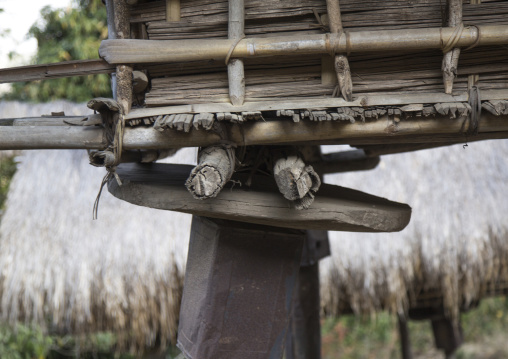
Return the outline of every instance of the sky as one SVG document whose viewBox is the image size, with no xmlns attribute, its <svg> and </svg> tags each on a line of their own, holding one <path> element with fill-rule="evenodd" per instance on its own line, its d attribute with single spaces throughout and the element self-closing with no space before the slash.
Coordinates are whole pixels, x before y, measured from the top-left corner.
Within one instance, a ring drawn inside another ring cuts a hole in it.
<svg viewBox="0 0 508 359">
<path fill-rule="evenodd" d="M 6 29 L 10 29 L 10 33 L 5 37 L 0 38 L 0 68 L 18 66 L 28 64 L 36 51 L 37 44 L 35 39 L 26 39 L 27 33 L 31 26 L 39 19 L 40 11 L 42 8 L 48 5 L 54 8 L 64 8 L 71 5 L 71 0 L 0 0 L 0 8 L 4 8 L 4 12 L 0 14 L 0 30 Z M 8 54 L 13 51 L 15 51 L 21 55 L 13 60 L 9 60 Z M 5 85 L 0 85 L 0 92 L 7 90 Z"/>
</svg>

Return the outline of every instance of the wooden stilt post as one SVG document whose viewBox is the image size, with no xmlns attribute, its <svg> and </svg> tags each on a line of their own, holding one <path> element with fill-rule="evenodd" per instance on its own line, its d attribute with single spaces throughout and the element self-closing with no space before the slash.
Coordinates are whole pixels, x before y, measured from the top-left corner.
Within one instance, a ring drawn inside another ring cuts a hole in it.
<svg viewBox="0 0 508 359">
<path fill-rule="evenodd" d="M 286 349 L 286 359 L 319 359 L 321 356 L 320 313 L 319 290 L 319 263 L 308 266 L 303 266 L 300 268 L 297 288 L 294 295 L 293 310 L 290 332 L 291 339 L 287 342 Z"/>
<path fill-rule="evenodd" d="M 240 106 L 244 103 L 245 97 L 245 82 L 244 65 L 243 60 L 236 58 L 230 59 L 230 55 L 226 59 L 226 63 L 228 67 L 229 90 L 229 94 L 231 102 L 234 106 Z M 229 0 L 229 23 L 228 36 L 230 40 L 234 40 L 233 47 L 244 37 L 244 0 Z M 231 47 L 230 54 L 233 50 Z"/>
<path fill-rule="evenodd" d="M 457 74 L 457 70 L 460 53 L 461 52 L 460 48 L 455 47 L 445 52 L 442 65 L 443 79 L 444 83 L 445 93 L 450 94 L 452 93 L 454 80 Z M 449 41 L 453 41 L 460 36 L 463 28 L 462 21 L 462 0 L 448 0 L 448 26 L 456 28 L 456 35 L 452 37 Z"/>
<path fill-rule="evenodd" d="M 305 236 L 305 232 L 229 221 L 215 220 L 194 215 L 192 224 L 178 332 L 178 346 L 188 358 L 211 359 L 219 358 L 242 359 L 281 359 L 283 354 L 292 302 L 297 279 Z"/>
<path fill-rule="evenodd" d="M 407 323 L 407 319 L 404 317 L 400 315 L 398 315 L 398 325 L 400 342 L 401 346 L 401 350 L 402 358 L 405 359 L 412 359 L 413 357 L 411 349 L 409 330 Z"/>
<path fill-rule="evenodd" d="M 463 338 L 462 329 L 459 323 L 454 322 L 451 320 L 443 317 L 439 319 L 434 319 L 431 321 L 432 327 L 436 348 L 440 349 L 444 351 L 447 359 L 453 358 L 453 355 L 463 342 Z"/>
<path fill-rule="evenodd" d="M 320 311 L 320 297 L 319 293 L 320 289 L 319 276 L 319 260 L 330 254 L 329 248 L 328 235 L 326 231 L 307 231 L 307 238 L 305 242 L 299 274 L 297 287 L 294 295 L 290 334 L 286 343 L 286 359 L 321 359 Z"/>
</svg>

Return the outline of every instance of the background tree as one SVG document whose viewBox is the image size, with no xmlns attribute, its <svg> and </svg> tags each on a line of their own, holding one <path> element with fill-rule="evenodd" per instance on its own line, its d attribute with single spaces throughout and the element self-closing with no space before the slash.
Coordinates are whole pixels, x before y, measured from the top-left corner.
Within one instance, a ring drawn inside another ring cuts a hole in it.
<svg viewBox="0 0 508 359">
<path fill-rule="evenodd" d="M 41 9 L 41 19 L 30 28 L 29 35 L 37 40 L 38 44 L 37 54 L 32 62 L 39 64 L 75 60 L 98 58 L 98 50 L 101 40 L 107 38 L 107 18 L 106 9 L 101 0 L 76 0 L 66 9 L 54 9 L 48 6 Z M 86 101 L 94 97 L 104 96 L 111 97 L 110 80 L 107 75 L 88 75 L 90 76 L 58 79 L 13 84 L 11 92 L 6 95 L 5 99 L 28 101 L 44 102 L 59 99 L 65 99 L 78 102 Z"/>
</svg>

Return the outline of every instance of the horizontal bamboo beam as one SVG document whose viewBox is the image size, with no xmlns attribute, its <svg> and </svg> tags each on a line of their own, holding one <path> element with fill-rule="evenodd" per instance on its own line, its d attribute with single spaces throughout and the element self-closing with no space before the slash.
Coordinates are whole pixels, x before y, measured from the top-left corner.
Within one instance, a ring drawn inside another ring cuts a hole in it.
<svg viewBox="0 0 508 359">
<path fill-rule="evenodd" d="M 228 103 L 216 103 L 181 105 L 134 109 L 126 116 L 126 120 L 140 118 L 170 114 L 193 113 L 212 113 L 229 112 L 233 113 L 238 112 L 273 111 L 291 109 L 308 109 L 342 107 L 357 107 L 380 106 L 402 105 L 413 104 L 427 104 L 461 102 L 467 102 L 469 98 L 466 92 L 459 95 L 453 95 L 435 92 L 437 93 L 401 94 L 382 93 L 365 96 L 360 96 L 350 103 L 341 98 L 311 98 L 287 99 L 281 98 L 276 101 L 265 101 L 247 102 L 240 106 L 234 106 Z M 482 90 L 480 93 L 482 101 L 493 100 L 502 100 L 508 98 L 508 89 L 500 90 Z"/>
<path fill-rule="evenodd" d="M 2 126 L 0 129 L 0 150 L 62 149 L 106 149 L 107 143 L 104 131 L 98 127 L 62 126 Z"/>
<path fill-rule="evenodd" d="M 101 59 L 96 60 L 84 60 L 63 62 L 38 65 L 33 65 L 0 69 L 0 83 L 6 83 L 32 81 L 77 76 L 83 76 L 95 74 L 107 74 L 115 72 L 115 66 L 109 64 L 105 61 Z"/>
<path fill-rule="evenodd" d="M 392 121 L 386 115 L 375 121 L 350 123 L 345 121 L 324 121 L 320 122 L 306 121 L 295 122 L 280 120 L 249 122 L 240 125 L 225 123 L 229 140 L 240 146 L 247 145 L 269 145 L 314 143 L 319 144 L 329 143 L 358 145 L 365 144 L 428 143 L 459 141 L 469 141 L 464 133 L 468 127 L 463 118 L 453 119 L 443 116 L 413 120 Z M 94 126 L 85 127 L 79 126 L 2 126 L 0 132 L 0 150 L 37 149 L 104 149 L 106 145 L 104 133 L 100 127 Z M 213 131 L 193 130 L 189 133 L 172 130 L 160 132 L 151 127 L 145 128 L 125 128 L 123 150 L 147 149 L 162 149 L 188 147 L 203 147 L 221 143 L 222 139 Z M 479 135 L 469 137 L 473 139 L 489 139 L 508 138 L 508 116 L 497 116 L 483 113 L 479 125 Z"/>
<path fill-rule="evenodd" d="M 380 161 L 380 157 L 371 156 L 367 156 L 364 150 L 360 149 L 361 150 L 353 150 L 324 154 L 321 155 L 321 161 L 310 163 L 316 172 L 321 175 L 335 173 L 370 170 L 376 168 Z"/>
<path fill-rule="evenodd" d="M 441 49 L 455 33 L 455 28 L 436 28 L 372 31 L 359 31 L 336 34 L 284 36 L 244 39 L 237 44 L 231 56 L 233 58 L 245 58 L 267 56 L 313 54 L 412 50 Z M 149 63 L 180 62 L 204 60 L 213 60 L 224 61 L 235 40 L 225 39 L 187 39 L 183 40 L 103 40 L 98 53 L 110 64 L 132 63 Z M 478 46 L 508 44 L 508 25 L 485 25 L 476 27 L 466 27 L 461 34 L 457 42 L 457 47 L 467 47 L 477 43 Z"/>
</svg>

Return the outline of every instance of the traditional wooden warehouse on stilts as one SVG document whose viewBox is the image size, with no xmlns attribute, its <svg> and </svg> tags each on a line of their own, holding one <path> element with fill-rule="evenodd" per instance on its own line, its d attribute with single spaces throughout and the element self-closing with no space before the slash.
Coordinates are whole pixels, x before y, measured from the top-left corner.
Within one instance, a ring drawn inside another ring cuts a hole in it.
<svg viewBox="0 0 508 359">
<path fill-rule="evenodd" d="M 354 190 L 322 183 L 323 174 L 371 169 L 379 163 L 379 156 L 478 140 L 506 138 L 508 133 L 508 38 L 507 3 L 500 1 L 425 0 L 401 1 L 299 0 L 295 1 L 241 0 L 171 0 L 161 1 L 107 0 L 109 38 L 98 48 L 101 59 L 0 70 L 0 83 L 111 72 L 114 99 L 91 99 L 88 106 L 99 114 L 71 118 L 58 113 L 51 117 L 2 120 L 0 149 L 90 149 L 90 163 L 107 169 L 102 185 L 118 198 L 137 205 L 194 214 L 177 341 L 187 359 L 242 358 L 263 359 L 282 358 L 293 307 L 303 311 L 313 325 L 293 319 L 294 341 L 307 344 L 295 349 L 295 358 L 316 358 L 317 344 L 298 335 L 303 327 L 319 329 L 318 316 L 304 302 L 318 303 L 313 295 L 294 289 L 318 284 L 317 261 L 327 253 L 316 248 L 327 248 L 327 230 L 359 232 L 391 232 L 403 230 L 411 218 L 410 206 Z M 200 147 L 197 166 L 151 163 L 183 147 Z M 351 144 L 359 149 L 322 155 L 321 144 Z M 299 277 L 301 263 L 314 268 Z"/>
</svg>

